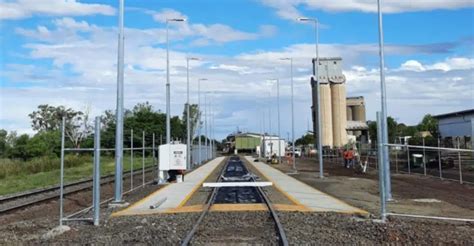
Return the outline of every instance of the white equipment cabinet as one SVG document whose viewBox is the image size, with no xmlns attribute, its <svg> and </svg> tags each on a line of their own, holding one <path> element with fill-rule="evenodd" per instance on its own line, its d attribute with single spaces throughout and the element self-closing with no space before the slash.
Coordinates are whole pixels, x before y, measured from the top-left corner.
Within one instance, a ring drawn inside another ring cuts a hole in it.
<svg viewBox="0 0 474 246">
<path fill-rule="evenodd" d="M 186 151 L 187 149 L 185 144 L 165 144 L 159 146 L 159 171 L 176 170 L 186 170 L 186 155 L 187 155 Z"/>
<path fill-rule="evenodd" d="M 285 153 L 286 143 L 284 140 L 280 139 L 265 139 L 263 142 L 263 156 L 269 158 L 274 154 L 277 156 L 285 156 Z M 280 144 L 280 148 L 279 149 L 278 144 Z"/>
</svg>

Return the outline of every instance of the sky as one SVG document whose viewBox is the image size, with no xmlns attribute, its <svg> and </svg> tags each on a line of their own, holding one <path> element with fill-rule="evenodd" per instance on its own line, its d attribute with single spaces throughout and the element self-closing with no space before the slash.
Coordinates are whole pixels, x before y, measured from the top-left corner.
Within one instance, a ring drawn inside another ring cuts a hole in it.
<svg viewBox="0 0 474 246">
<path fill-rule="evenodd" d="M 290 62 L 279 59 L 289 57 L 293 59 L 295 115 L 295 137 L 303 135 L 311 124 L 311 60 L 315 55 L 315 40 L 314 25 L 298 22 L 295 18 L 304 16 L 318 19 L 320 24 L 320 57 L 342 57 L 348 96 L 364 96 L 366 101 L 367 118 L 372 121 L 380 107 L 380 85 L 378 51 L 378 21 L 376 0 L 152 0 L 125 0 L 125 108 L 131 108 L 138 103 L 148 101 L 158 110 L 165 111 L 166 55 L 166 19 L 182 17 L 188 21 L 169 24 L 170 55 L 171 114 L 181 116 L 186 98 L 186 57 L 199 57 L 200 61 L 191 61 L 189 70 L 191 103 L 197 103 L 197 84 L 199 78 L 207 78 L 201 84 L 201 104 L 206 101 L 212 111 L 217 138 L 221 138 L 238 129 L 244 131 L 277 133 L 277 88 L 274 79 L 280 79 L 281 136 L 286 137 L 291 128 Z M 0 0 L 0 129 L 33 134 L 28 116 L 39 104 L 62 105 L 79 110 L 90 109 L 91 116 L 101 115 L 107 109 L 116 110 L 118 0 Z M 425 114 L 438 114 L 474 108 L 474 0 L 382 0 L 384 31 L 388 115 L 405 124 L 417 124 Z"/>
</svg>

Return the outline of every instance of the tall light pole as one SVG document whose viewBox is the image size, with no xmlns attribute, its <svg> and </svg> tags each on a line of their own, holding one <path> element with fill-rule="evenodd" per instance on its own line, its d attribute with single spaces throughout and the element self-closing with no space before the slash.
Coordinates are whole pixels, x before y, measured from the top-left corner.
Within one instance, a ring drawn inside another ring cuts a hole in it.
<svg viewBox="0 0 474 246">
<path fill-rule="evenodd" d="M 123 99 L 124 95 L 124 0 L 119 0 L 119 14 L 118 27 L 119 31 L 118 38 L 118 51 L 117 74 L 117 94 L 116 117 L 116 125 L 115 148 L 115 182 L 114 203 L 122 203 L 122 188 L 123 150 L 123 111 L 124 103 Z"/>
<path fill-rule="evenodd" d="M 281 163 L 281 147 L 280 140 L 281 136 L 280 117 L 280 102 L 279 79 L 273 79 L 270 81 L 274 81 L 276 82 L 277 90 L 277 116 L 278 134 L 278 159 L 280 165 Z"/>
<path fill-rule="evenodd" d="M 382 142 L 386 145 L 388 142 L 388 135 L 387 112 L 386 89 L 384 67 L 385 69 L 384 60 L 384 45 L 383 22 L 381 4 L 381 0 L 377 0 L 378 12 L 378 18 L 379 42 L 380 66 L 381 95 L 381 103 L 382 125 Z M 390 175 L 389 151 L 387 145 L 382 146 L 383 154 L 383 164 L 385 167 L 384 178 L 385 180 L 386 200 L 392 200 L 391 188 Z"/>
<path fill-rule="evenodd" d="M 317 111 L 318 121 L 317 138 L 319 165 L 320 172 L 319 173 L 319 177 L 322 178 L 324 177 L 323 169 L 322 146 L 322 142 L 321 109 L 320 87 L 319 72 L 319 21 L 315 18 L 300 17 L 296 20 L 303 22 L 313 22 L 315 29 L 315 38 L 316 58 L 316 62 L 314 72 L 314 76 L 317 81 Z"/>
<path fill-rule="evenodd" d="M 169 22 L 182 22 L 186 21 L 186 19 L 180 18 L 171 18 L 166 20 L 166 41 L 167 45 L 166 54 L 166 63 L 167 67 L 166 72 L 166 144 L 170 144 L 171 140 L 171 136 L 170 115 L 170 85 L 169 64 Z"/>
<path fill-rule="evenodd" d="M 201 151 L 202 153 L 201 142 L 201 112 L 200 93 L 200 82 L 203 81 L 207 81 L 207 79 L 205 78 L 202 78 L 198 79 L 198 152 L 199 164 L 202 164 L 202 156 Z"/>
<path fill-rule="evenodd" d="M 294 124 L 294 91 L 293 72 L 293 59 L 291 58 L 282 58 L 279 60 L 289 60 L 290 62 L 290 66 L 291 86 L 291 115 L 292 135 L 292 163 L 294 171 L 295 172 L 297 172 L 296 166 L 295 149 L 295 143 Z"/>
<path fill-rule="evenodd" d="M 213 129 L 212 114 L 213 109 L 212 106 L 212 98 L 210 98 L 209 107 L 209 135 L 210 137 L 209 142 L 210 148 L 209 155 L 209 159 L 212 159 L 213 144 L 212 137 L 212 127 Z"/>
<path fill-rule="evenodd" d="M 186 58 L 187 64 L 187 97 L 186 110 L 187 120 L 186 118 L 187 124 L 187 155 L 186 153 L 187 161 L 187 169 L 190 169 L 191 167 L 191 146 L 190 119 L 190 108 L 189 89 L 190 88 L 189 81 L 189 61 L 192 60 L 199 60 L 198 58 L 192 57 L 188 57 Z"/>
<path fill-rule="evenodd" d="M 206 162 L 208 159 L 208 128 L 208 124 L 207 117 L 208 119 L 207 106 L 207 93 L 205 93 L 204 102 L 204 115 L 205 133 L 206 139 L 205 137 L 206 154 Z"/>
</svg>

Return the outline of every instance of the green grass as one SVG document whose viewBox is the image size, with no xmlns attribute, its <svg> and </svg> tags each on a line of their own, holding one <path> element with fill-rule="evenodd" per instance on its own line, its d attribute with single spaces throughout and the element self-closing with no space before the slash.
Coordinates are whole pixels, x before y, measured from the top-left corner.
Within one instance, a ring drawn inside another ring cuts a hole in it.
<svg viewBox="0 0 474 246">
<path fill-rule="evenodd" d="M 59 184 L 60 174 L 60 169 L 55 169 L 46 171 L 29 174 L 26 172 L 19 172 L 15 175 L 9 175 L 1 179 L 0 180 L 0 195 L 3 195 L 20 192 Z M 85 156 L 81 158 L 83 162 L 74 166 L 65 169 L 65 178 L 64 176 L 65 183 L 76 181 L 83 179 L 92 178 L 93 164 L 93 157 Z M 102 176 L 114 173 L 115 166 L 113 157 L 101 157 L 101 176 Z M 141 170 L 142 166 L 142 157 L 134 157 L 134 165 L 133 163 L 134 170 Z M 130 157 L 126 156 L 123 163 L 124 167 L 124 171 L 129 171 L 131 167 L 130 162 Z M 145 158 L 145 166 L 147 167 L 152 165 L 152 158 Z"/>
</svg>

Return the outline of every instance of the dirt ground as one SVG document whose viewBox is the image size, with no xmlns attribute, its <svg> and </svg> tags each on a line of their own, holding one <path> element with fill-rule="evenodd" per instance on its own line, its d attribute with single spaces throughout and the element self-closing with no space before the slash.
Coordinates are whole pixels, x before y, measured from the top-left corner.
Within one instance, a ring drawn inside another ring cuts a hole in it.
<svg viewBox="0 0 474 246">
<path fill-rule="evenodd" d="M 95 227 L 89 223 L 73 222 L 67 224 L 72 227 L 70 231 L 52 239 L 42 239 L 43 234 L 58 225 L 58 205 L 56 200 L 5 215 L 0 216 L 0 245 L 37 244 L 73 245 L 92 244 L 103 244 L 178 245 L 197 219 L 199 213 L 162 214 L 143 216 L 110 217 L 111 212 L 116 211 L 105 206 L 101 209 L 101 226 Z M 390 218 L 388 223 L 382 224 L 370 219 L 344 214 L 326 213 L 278 212 L 291 245 L 308 245 L 313 244 L 336 245 L 358 244 L 371 245 L 403 244 L 450 245 L 471 245 L 474 240 L 474 222 L 455 222 L 400 218 Z M 390 204 L 390 212 L 426 214 L 445 216 L 458 216 L 467 217 L 472 216 L 474 194 L 471 186 L 417 176 L 396 175 L 392 176 L 393 192 L 396 201 Z M 326 163 L 326 179 L 319 180 L 315 161 L 311 160 L 298 159 L 297 165 L 300 171 L 296 178 L 340 199 L 370 212 L 377 216 L 379 208 L 377 178 L 376 172 L 371 171 L 367 174 L 355 174 L 353 170 L 345 169 L 340 165 Z M 237 239 L 236 229 L 246 232 L 243 227 L 253 228 L 248 240 L 240 235 L 238 239 L 249 244 L 261 242 L 261 245 L 273 245 L 265 235 L 271 235 L 270 227 L 253 225 L 252 219 L 263 221 L 264 217 L 258 217 L 262 212 L 212 212 L 206 221 L 206 227 L 215 228 L 220 235 L 218 244 L 233 244 Z M 91 192 L 82 192 L 67 198 L 65 205 L 68 214 L 90 204 Z M 149 185 L 124 196 L 125 200 L 132 203 L 160 188 L 156 185 Z M 213 240 L 214 230 L 199 231 L 203 234 L 198 234 L 196 244 L 209 245 Z M 110 197 L 113 193 L 113 185 L 102 188 L 102 197 Z M 427 203 L 412 201 L 419 198 L 438 199 L 440 203 Z M 280 170 L 289 171 L 290 167 L 286 165 L 276 165 Z M 129 182 L 124 181 L 125 191 Z M 242 218 L 245 223 L 237 224 Z"/>
<path fill-rule="evenodd" d="M 398 174 L 391 175 L 392 183 L 392 193 L 394 201 L 388 203 L 389 212 L 436 216 L 467 218 L 474 219 L 474 186 L 466 184 L 462 184 L 452 181 L 444 181 L 431 177 L 426 177 L 418 175 Z M 319 179 L 319 164 L 315 159 L 303 158 L 297 158 L 296 164 L 299 174 L 292 176 L 320 190 L 338 198 L 350 204 L 366 210 L 375 214 L 379 214 L 380 204 L 378 181 L 378 172 L 373 168 L 369 168 L 367 173 L 363 174 L 356 173 L 354 169 L 350 169 L 344 168 L 342 162 L 331 160 L 325 160 L 324 171 L 324 179 Z M 291 166 L 285 163 L 283 164 L 273 166 L 285 172 L 292 170 Z"/>
<path fill-rule="evenodd" d="M 0 245 L 21 241 L 29 241 L 31 242 L 38 241 L 43 234 L 55 227 L 59 225 L 59 203 L 56 199 L 33 206 L 30 206 L 23 209 L 10 212 L 6 214 L 0 215 Z M 92 205 L 92 195 L 90 190 L 72 194 L 65 197 L 64 202 L 64 215 L 68 215 Z M 124 196 L 124 199 L 129 202 L 135 201 L 160 188 L 155 185 L 148 185 L 143 188 L 140 188 Z M 109 183 L 101 187 L 101 200 L 105 200 L 113 196 L 114 188 L 114 183 Z M 108 217 L 113 210 L 108 210 L 105 204 L 101 209 L 101 221 Z M 130 180 L 128 177 L 124 179 L 124 191 L 130 190 Z M 141 185 L 142 180 L 141 175 L 134 178 L 135 185 Z M 155 176 L 153 173 L 148 173 L 145 180 L 150 181 Z M 70 224 L 74 225 L 78 222 L 71 222 Z M 81 224 L 91 224 L 79 222 Z"/>
</svg>

